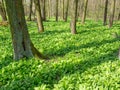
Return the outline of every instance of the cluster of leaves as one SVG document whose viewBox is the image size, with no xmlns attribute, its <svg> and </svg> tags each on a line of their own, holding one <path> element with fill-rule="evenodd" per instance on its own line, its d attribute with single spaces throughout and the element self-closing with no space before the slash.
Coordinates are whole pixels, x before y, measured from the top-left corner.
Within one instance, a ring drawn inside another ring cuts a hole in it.
<svg viewBox="0 0 120 90">
<path fill-rule="evenodd" d="M 78 34 L 74 35 L 70 34 L 69 22 L 54 22 L 52 21 L 44 22 L 45 30 L 47 30 L 43 33 L 38 33 L 37 31 L 37 27 L 35 22 L 28 22 L 28 27 L 32 41 L 38 49 L 40 51 L 45 55 L 50 57 L 50 61 L 46 61 L 35 59 L 33 58 L 28 60 L 24 59 L 19 61 L 14 61 L 12 58 L 12 44 L 9 27 L 6 27 L 0 26 L 0 90 L 99 90 L 97 89 L 103 90 L 105 89 L 116 90 L 120 88 L 120 62 L 117 58 L 117 55 L 120 44 L 119 38 L 115 38 L 112 33 L 118 32 L 116 33 L 120 34 L 120 22 L 115 22 L 114 26 L 110 29 L 106 26 L 102 26 L 102 21 L 96 22 L 88 19 L 84 26 L 81 23 L 77 22 L 77 26 Z"/>
</svg>

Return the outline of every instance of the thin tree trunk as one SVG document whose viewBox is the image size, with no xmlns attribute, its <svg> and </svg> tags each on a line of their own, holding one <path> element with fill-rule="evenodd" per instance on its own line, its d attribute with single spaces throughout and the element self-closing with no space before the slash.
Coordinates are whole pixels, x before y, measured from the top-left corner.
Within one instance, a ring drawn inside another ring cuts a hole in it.
<svg viewBox="0 0 120 90">
<path fill-rule="evenodd" d="M 1 1 L 0 2 L 0 12 L 2 19 L 2 21 L 7 21 L 6 11 L 5 8 L 3 0 Z"/>
<path fill-rule="evenodd" d="M 105 2 L 104 15 L 104 20 L 103 25 L 105 26 L 107 23 L 107 14 L 108 4 L 108 0 L 105 1 Z"/>
<path fill-rule="evenodd" d="M 22 3 L 22 0 L 5 0 L 6 4 L 7 14 L 8 12 L 8 17 L 10 25 L 10 27 L 12 38 L 13 45 L 14 51 L 14 59 L 17 60 L 18 60 L 25 57 L 28 58 L 32 58 L 30 57 L 36 56 L 42 58 L 43 58 L 43 55 L 40 53 L 39 52 L 34 46 L 31 41 L 30 38 L 28 31 L 27 25 L 26 24 L 24 11 Z"/>
<path fill-rule="evenodd" d="M 41 10 L 42 20 L 45 21 L 46 19 L 46 15 L 45 4 L 46 0 L 41 0 Z"/>
<path fill-rule="evenodd" d="M 116 0 L 112 0 L 111 11 L 110 17 L 109 20 L 109 27 L 112 27 L 114 18 L 115 10 L 115 6 Z"/>
<path fill-rule="evenodd" d="M 56 0 L 56 21 L 58 21 L 58 0 Z"/>
<path fill-rule="evenodd" d="M 32 10 L 33 0 L 30 0 L 30 8 L 28 20 L 32 21 L 30 20 L 32 20 Z"/>
<path fill-rule="evenodd" d="M 63 1 L 63 21 L 64 19 L 64 0 Z"/>
<path fill-rule="evenodd" d="M 118 20 L 120 20 L 120 12 L 118 15 Z"/>
<path fill-rule="evenodd" d="M 48 0 L 48 14 L 49 20 L 51 17 L 51 9 L 50 4 L 50 0 Z"/>
<path fill-rule="evenodd" d="M 69 4 L 69 0 L 67 0 L 66 7 L 65 8 L 65 12 L 64 21 L 67 22 L 68 12 Z"/>
<path fill-rule="evenodd" d="M 42 19 L 41 13 L 40 2 L 39 0 L 34 0 L 34 2 L 36 10 L 37 21 L 38 27 L 38 32 L 44 32 L 44 29 Z"/>
<path fill-rule="evenodd" d="M 87 8 L 88 4 L 88 0 L 85 0 L 84 6 L 84 10 L 82 18 L 82 24 L 84 24 L 86 17 Z"/>
<path fill-rule="evenodd" d="M 76 26 L 77 16 L 77 12 L 78 0 L 73 0 L 73 4 L 72 11 L 71 16 L 72 14 L 71 19 L 71 24 L 70 22 L 71 28 L 71 32 L 72 34 L 76 34 L 77 33 Z"/>
</svg>

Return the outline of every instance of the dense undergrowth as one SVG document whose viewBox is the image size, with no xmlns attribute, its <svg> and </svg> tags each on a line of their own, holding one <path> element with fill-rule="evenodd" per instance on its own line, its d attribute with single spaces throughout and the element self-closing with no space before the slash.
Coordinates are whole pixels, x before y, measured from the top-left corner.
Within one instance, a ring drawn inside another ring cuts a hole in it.
<svg viewBox="0 0 120 90">
<path fill-rule="evenodd" d="M 9 27 L 4 27 L 0 26 L 0 90 L 55 90 L 116 90 L 120 89 L 120 62 L 117 58 L 118 51 L 120 44 L 119 38 L 115 38 L 113 35 L 114 31 L 120 34 L 120 22 L 117 21 L 111 29 L 108 28 L 108 26 L 102 26 L 102 22 L 101 21 L 97 22 L 91 20 L 87 20 L 85 24 L 86 25 L 83 25 L 79 22 L 77 22 L 77 28 L 78 34 L 74 35 L 70 34 L 69 22 L 56 22 L 52 21 L 44 22 L 45 29 L 45 33 L 38 33 L 37 31 L 37 27 L 35 22 L 28 22 L 28 28 L 30 33 L 31 39 L 39 51 L 50 58 L 49 61 L 40 60 L 32 58 L 33 59 L 25 59 L 18 61 L 14 61 L 12 58 L 12 45 Z"/>
</svg>

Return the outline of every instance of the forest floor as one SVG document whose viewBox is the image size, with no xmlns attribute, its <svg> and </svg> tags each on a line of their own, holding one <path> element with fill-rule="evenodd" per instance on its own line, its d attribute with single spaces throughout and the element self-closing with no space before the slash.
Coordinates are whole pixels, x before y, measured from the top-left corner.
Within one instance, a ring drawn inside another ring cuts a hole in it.
<svg viewBox="0 0 120 90">
<path fill-rule="evenodd" d="M 74 35 L 73 36 L 70 32 L 70 26 L 69 22 L 62 22 L 64 21 L 55 22 L 51 20 L 52 21 L 44 22 L 45 32 L 42 33 L 38 33 L 36 23 L 34 22 L 27 22 L 30 35 L 32 41 L 38 50 L 50 58 L 49 61 L 46 61 L 33 58 L 31 59 L 25 59 L 18 61 L 14 61 L 12 58 L 12 44 L 9 27 L 6 27 L 0 26 L 0 90 L 55 90 L 108 90 L 116 90 L 120 89 L 120 60 L 116 59 L 118 58 L 118 50 L 120 46 L 120 38 L 115 38 L 114 33 L 118 33 L 120 36 L 120 21 L 115 21 L 113 27 L 109 29 L 108 26 L 103 26 L 101 21 L 97 21 L 87 20 L 85 24 L 86 25 L 83 25 L 79 22 L 77 22 L 77 28 L 78 34 Z"/>
</svg>

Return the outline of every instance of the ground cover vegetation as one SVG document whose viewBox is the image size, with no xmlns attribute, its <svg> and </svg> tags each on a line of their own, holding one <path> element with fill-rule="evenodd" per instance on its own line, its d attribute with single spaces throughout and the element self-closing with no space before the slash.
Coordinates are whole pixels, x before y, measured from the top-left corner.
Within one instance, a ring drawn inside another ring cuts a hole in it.
<svg viewBox="0 0 120 90">
<path fill-rule="evenodd" d="M 109 28 L 107 27 L 109 26 L 103 26 L 102 21 L 94 21 L 90 19 L 86 20 L 85 24 L 81 24 L 81 22 L 79 19 L 76 26 L 77 30 L 77 34 L 73 36 L 70 32 L 70 29 L 69 22 L 70 21 L 66 22 L 61 21 L 55 22 L 51 19 L 46 22 L 42 23 L 44 24 L 45 31 L 44 32 L 39 34 L 37 30 L 36 22 L 34 21 L 27 22 L 28 28 L 30 35 L 32 41 L 37 49 L 46 56 L 50 57 L 47 61 L 36 59 L 38 58 L 32 58 L 28 59 L 24 58 L 18 61 L 13 60 L 11 35 L 10 34 L 9 26 L 0 26 L 0 90 L 34 90 L 32 89 L 39 90 L 99 90 L 113 90 L 118 90 L 120 87 L 120 60 L 118 60 L 118 51 L 120 44 L 120 38 L 116 37 L 114 33 L 116 33 L 120 34 L 120 21 L 114 21 L 114 23 L 113 27 Z"/>
</svg>

